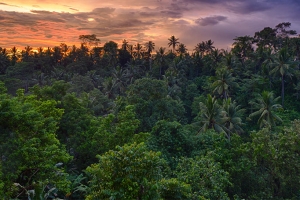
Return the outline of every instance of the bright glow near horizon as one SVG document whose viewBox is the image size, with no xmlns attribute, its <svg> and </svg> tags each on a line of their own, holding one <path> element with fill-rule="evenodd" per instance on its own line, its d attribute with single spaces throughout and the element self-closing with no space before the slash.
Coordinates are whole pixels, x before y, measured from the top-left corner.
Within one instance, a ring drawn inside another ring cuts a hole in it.
<svg viewBox="0 0 300 200">
<path fill-rule="evenodd" d="M 5 0 L 0 3 L 0 47 L 10 48 L 14 46 L 23 47 L 29 45 L 34 47 L 47 46 L 57 46 L 61 43 L 67 43 L 68 45 L 79 44 L 78 36 L 84 34 L 95 34 L 101 41 L 101 45 L 111 40 L 121 42 L 124 38 L 131 44 L 142 43 L 151 40 L 155 43 L 156 50 L 160 47 L 168 47 L 168 38 L 172 35 L 179 38 L 179 42 L 184 43 L 190 51 L 197 43 L 211 39 L 217 48 L 230 48 L 234 38 L 238 36 L 251 35 L 267 26 L 273 27 L 282 22 L 292 22 L 292 30 L 300 31 L 299 17 L 300 1 L 288 0 L 283 4 L 278 1 L 271 1 L 247 0 L 243 1 L 233 0 L 228 1 L 216 0 L 210 2 L 206 0 L 171 0 L 157 1 L 135 0 L 99 0 L 42 0 Z"/>
</svg>

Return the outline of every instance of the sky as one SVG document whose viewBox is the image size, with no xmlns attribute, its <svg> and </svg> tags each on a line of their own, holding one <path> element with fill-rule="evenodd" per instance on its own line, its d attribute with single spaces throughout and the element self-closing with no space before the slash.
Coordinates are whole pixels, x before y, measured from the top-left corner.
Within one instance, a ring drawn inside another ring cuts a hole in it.
<svg viewBox="0 0 300 200">
<path fill-rule="evenodd" d="M 34 47 L 53 47 L 65 43 L 70 46 L 80 44 L 79 35 L 88 35 L 95 34 L 101 41 L 100 46 L 109 41 L 114 41 L 120 44 L 124 38 L 131 44 L 139 43 L 143 44 L 148 41 L 154 41 L 156 50 L 160 47 L 168 47 L 168 38 L 173 35 L 182 43 L 186 45 L 188 50 L 192 51 L 198 43 L 211 39 L 217 48 L 229 49 L 235 37 L 248 35 L 253 36 L 255 32 L 259 31 L 266 27 L 274 28 L 278 24 L 284 22 L 291 22 L 291 29 L 300 33 L 300 0 L 0 0 L 0 47 L 12 48 L 14 46 L 23 48 L 28 45 Z"/>
</svg>

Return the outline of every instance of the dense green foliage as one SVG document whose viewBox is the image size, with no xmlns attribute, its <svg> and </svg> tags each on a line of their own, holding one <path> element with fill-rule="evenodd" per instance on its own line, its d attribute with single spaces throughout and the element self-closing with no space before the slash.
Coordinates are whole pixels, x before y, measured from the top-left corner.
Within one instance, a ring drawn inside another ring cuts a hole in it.
<svg viewBox="0 0 300 200">
<path fill-rule="evenodd" d="M 267 27 L 251 36 L 235 37 L 231 51 L 215 49 L 213 40 L 199 42 L 193 50 L 188 50 L 174 35 L 165 41 L 170 50 L 163 47 L 156 47 L 153 41 L 142 44 L 131 45 L 125 39 L 119 49 L 117 42 L 111 41 L 99 46 L 100 40 L 94 35 L 80 35 L 81 47 L 62 45 L 51 48 L 34 50 L 28 46 L 20 52 L 16 47 L 9 50 L 0 47 L 0 199 L 170 199 L 300 199 L 300 193 L 300 152 L 300 72 L 300 38 L 295 31 L 289 29 L 291 24 L 285 21 L 274 28 Z"/>
</svg>

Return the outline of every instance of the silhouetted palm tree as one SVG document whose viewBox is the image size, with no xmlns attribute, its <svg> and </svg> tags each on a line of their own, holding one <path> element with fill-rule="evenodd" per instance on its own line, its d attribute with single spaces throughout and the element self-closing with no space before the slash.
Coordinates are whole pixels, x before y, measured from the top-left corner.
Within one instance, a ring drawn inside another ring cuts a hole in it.
<svg viewBox="0 0 300 200">
<path fill-rule="evenodd" d="M 205 42 L 205 47 L 206 53 L 209 53 L 211 52 L 216 48 L 212 45 L 215 43 L 211 40 L 209 40 Z"/>
<path fill-rule="evenodd" d="M 133 48 L 137 51 L 135 53 L 138 59 L 140 59 L 142 55 L 142 51 L 143 47 L 140 43 L 136 43 L 138 44 Z"/>
<path fill-rule="evenodd" d="M 176 51 L 181 55 L 183 55 L 187 53 L 187 49 L 185 45 L 182 43 L 181 42 L 178 46 L 178 47 Z"/>
<path fill-rule="evenodd" d="M 175 51 L 175 47 L 178 46 L 176 45 L 180 43 L 178 42 L 179 38 L 176 38 L 174 35 L 172 36 L 169 38 L 168 37 L 169 43 L 168 42 L 169 47 L 172 46 L 173 50 L 174 53 Z"/>
<path fill-rule="evenodd" d="M 134 49 L 133 45 L 128 45 L 128 50 L 132 58 L 133 56 L 134 58 Z"/>
<path fill-rule="evenodd" d="M 200 42 L 202 43 L 199 43 L 196 45 L 194 50 L 199 53 L 200 53 L 201 57 L 202 56 L 205 54 L 206 50 L 206 45 L 204 41 Z"/>
<path fill-rule="evenodd" d="M 14 46 L 11 50 L 11 64 L 13 67 L 18 60 L 19 58 L 18 52 L 16 47 Z"/>
<path fill-rule="evenodd" d="M 28 46 L 26 46 L 25 49 L 25 51 L 22 51 L 22 61 L 26 62 L 30 61 L 30 57 L 32 56 L 32 47 Z"/>
<path fill-rule="evenodd" d="M 121 49 L 126 51 L 126 49 L 127 51 L 129 47 L 128 42 L 128 40 L 127 42 L 125 38 L 122 42 L 122 44 Z"/>
<path fill-rule="evenodd" d="M 155 43 L 151 41 L 147 41 L 149 42 L 145 43 L 145 47 L 148 55 L 150 58 L 151 56 L 152 51 L 155 49 Z"/>
</svg>

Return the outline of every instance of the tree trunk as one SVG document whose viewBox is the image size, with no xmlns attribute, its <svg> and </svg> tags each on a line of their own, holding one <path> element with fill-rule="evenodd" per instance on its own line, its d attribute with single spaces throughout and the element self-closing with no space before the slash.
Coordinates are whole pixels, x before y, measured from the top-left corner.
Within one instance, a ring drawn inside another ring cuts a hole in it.
<svg viewBox="0 0 300 200">
<path fill-rule="evenodd" d="M 282 106 L 284 109 L 284 75 L 282 75 L 281 83 L 282 85 L 281 95 L 282 101 Z"/>
</svg>

